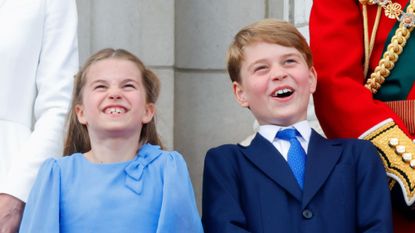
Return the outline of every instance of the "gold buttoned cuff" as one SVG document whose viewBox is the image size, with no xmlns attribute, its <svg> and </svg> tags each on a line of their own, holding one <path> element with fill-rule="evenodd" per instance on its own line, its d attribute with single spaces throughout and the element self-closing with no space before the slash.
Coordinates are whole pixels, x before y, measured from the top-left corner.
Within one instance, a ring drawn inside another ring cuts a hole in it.
<svg viewBox="0 0 415 233">
<path fill-rule="evenodd" d="M 400 185 L 404 194 L 405 201 L 409 207 L 415 203 L 415 143 L 392 121 L 390 121 L 367 134 L 362 138 L 368 140 L 369 140 L 376 146 L 384 164 L 388 176 L 397 181 Z"/>
</svg>

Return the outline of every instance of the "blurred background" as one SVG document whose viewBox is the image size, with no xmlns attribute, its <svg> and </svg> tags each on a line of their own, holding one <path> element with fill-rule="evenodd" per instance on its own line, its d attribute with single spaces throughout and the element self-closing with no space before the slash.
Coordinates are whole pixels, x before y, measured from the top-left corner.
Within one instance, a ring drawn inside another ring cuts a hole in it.
<svg viewBox="0 0 415 233">
<path fill-rule="evenodd" d="M 225 69 L 225 54 L 234 34 L 244 26 L 263 18 L 274 18 L 287 20 L 294 24 L 308 40 L 308 21 L 312 0 L 133 0 L 77 0 L 79 20 L 79 38 L 80 64 L 84 62 L 89 55 L 105 47 L 124 48 L 134 53 L 160 77 L 162 86 L 158 107 L 157 125 L 158 130 L 167 149 L 179 151 L 186 159 L 200 210 L 203 166 L 205 153 L 209 148 L 227 143 L 237 143 L 253 133 L 253 118 L 247 109 L 240 108 L 233 97 L 230 80 Z M 321 132 L 311 102 L 308 117 L 313 127 Z"/>
</svg>

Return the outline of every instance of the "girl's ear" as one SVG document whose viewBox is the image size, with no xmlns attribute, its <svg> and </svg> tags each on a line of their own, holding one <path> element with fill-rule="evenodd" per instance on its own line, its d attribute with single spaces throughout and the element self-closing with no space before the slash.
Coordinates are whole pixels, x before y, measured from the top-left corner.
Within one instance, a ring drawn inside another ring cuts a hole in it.
<svg viewBox="0 0 415 233">
<path fill-rule="evenodd" d="M 156 109 L 155 104 L 153 103 L 147 103 L 145 107 L 146 109 L 145 113 L 142 119 L 142 124 L 145 124 L 150 122 L 154 116 Z"/>
<path fill-rule="evenodd" d="M 240 105 L 240 106 L 245 107 L 249 107 L 249 104 L 247 100 L 246 94 L 244 90 L 242 85 L 239 83 L 235 81 L 232 83 L 233 88 L 233 92 L 235 97 L 237 101 Z"/>
<path fill-rule="evenodd" d="M 84 125 L 87 125 L 87 122 L 84 116 L 84 106 L 79 104 L 78 103 L 75 107 L 75 113 L 79 122 Z"/>
</svg>

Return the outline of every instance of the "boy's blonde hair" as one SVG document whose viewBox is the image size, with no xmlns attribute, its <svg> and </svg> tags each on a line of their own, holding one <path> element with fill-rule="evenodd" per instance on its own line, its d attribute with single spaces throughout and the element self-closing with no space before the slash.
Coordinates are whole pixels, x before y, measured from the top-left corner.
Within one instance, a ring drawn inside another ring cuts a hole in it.
<svg viewBox="0 0 415 233">
<path fill-rule="evenodd" d="M 91 149 L 90 140 L 87 127 L 78 121 L 75 111 L 75 107 L 80 104 L 82 104 L 82 100 L 83 92 L 87 77 L 87 73 L 90 67 L 95 63 L 99 61 L 112 58 L 131 61 L 135 64 L 142 74 L 142 80 L 145 92 L 146 92 L 146 103 L 151 103 L 155 104 L 158 98 L 160 90 L 160 83 L 158 77 L 142 63 L 140 59 L 128 51 L 121 49 L 106 48 L 99 51 L 90 57 L 76 75 L 74 81 L 74 86 L 71 106 L 67 121 L 68 129 L 65 139 L 64 148 L 64 155 L 69 155 L 76 152 L 83 153 L 87 152 Z M 155 117 L 148 123 L 143 125 L 140 136 L 140 144 L 148 143 L 163 146 L 156 130 Z"/>
<path fill-rule="evenodd" d="M 300 32 L 289 22 L 272 19 L 263 19 L 243 28 L 235 35 L 234 39 L 229 48 L 227 54 L 227 66 L 228 72 L 232 81 L 241 82 L 240 74 L 241 64 L 244 59 L 244 49 L 245 47 L 258 42 L 264 42 L 273 44 L 277 44 L 282 46 L 295 48 L 303 55 L 310 69 L 313 65 L 311 51 L 307 42 Z"/>
</svg>

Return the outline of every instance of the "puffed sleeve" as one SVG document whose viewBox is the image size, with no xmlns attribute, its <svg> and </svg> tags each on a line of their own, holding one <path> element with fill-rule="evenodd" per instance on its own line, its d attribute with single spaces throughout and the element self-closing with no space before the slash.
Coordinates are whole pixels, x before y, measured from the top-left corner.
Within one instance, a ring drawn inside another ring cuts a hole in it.
<svg viewBox="0 0 415 233">
<path fill-rule="evenodd" d="M 64 131 L 64 122 L 69 106 L 72 89 L 73 77 L 78 67 L 77 25 L 76 0 L 45 0 L 45 16 L 43 28 L 42 45 L 36 76 L 36 84 L 37 96 L 33 108 L 35 121 L 31 135 L 15 154 L 11 155 L 12 160 L 12 164 L 6 180 L 10 181 L 5 184 L 2 188 L 2 192 L 10 194 L 26 202 L 26 200 L 35 179 L 37 171 L 43 162 L 53 154 L 58 154 L 62 147 Z"/>
<path fill-rule="evenodd" d="M 163 191 L 162 204 L 158 224 L 157 233 L 163 233 L 167 232 L 172 233 L 190 232 L 195 233 L 203 232 L 201 221 L 196 205 L 192 184 L 189 176 L 186 164 L 182 156 L 176 152 L 172 152 L 167 155 L 168 157 L 164 167 L 163 182 Z"/>
<path fill-rule="evenodd" d="M 52 233 L 59 233 L 60 186 L 60 169 L 55 159 L 48 159 L 42 166 L 39 172 L 36 180 L 25 207 L 21 225 L 19 233 L 47 232 Z"/>
</svg>

